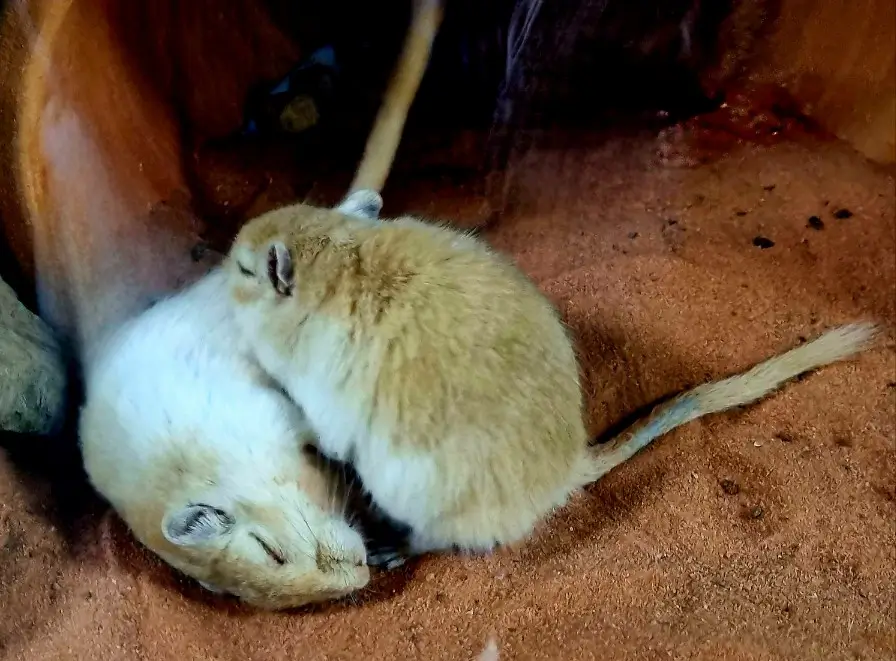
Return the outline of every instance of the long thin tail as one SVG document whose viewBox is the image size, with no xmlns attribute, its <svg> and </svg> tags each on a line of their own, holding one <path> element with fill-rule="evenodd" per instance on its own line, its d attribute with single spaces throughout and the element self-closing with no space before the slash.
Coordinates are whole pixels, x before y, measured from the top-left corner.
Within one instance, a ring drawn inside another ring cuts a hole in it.
<svg viewBox="0 0 896 661">
<path fill-rule="evenodd" d="M 371 133 L 368 138 L 361 163 L 350 188 L 349 193 L 364 189 L 381 192 L 392 166 L 402 135 L 406 119 L 429 61 L 431 50 L 443 17 L 442 0 L 415 0 L 412 16 L 403 49 L 386 91 Z"/>
<path fill-rule="evenodd" d="M 717 381 L 701 385 L 678 395 L 662 405 L 607 443 L 595 447 L 593 451 L 594 466 L 590 481 L 595 481 L 630 458 L 657 438 L 686 423 L 701 417 L 758 401 L 790 380 L 810 371 L 847 358 L 871 347 L 881 331 L 880 327 L 871 323 L 856 323 L 833 328 L 814 340 L 765 361 L 742 373 Z"/>
</svg>

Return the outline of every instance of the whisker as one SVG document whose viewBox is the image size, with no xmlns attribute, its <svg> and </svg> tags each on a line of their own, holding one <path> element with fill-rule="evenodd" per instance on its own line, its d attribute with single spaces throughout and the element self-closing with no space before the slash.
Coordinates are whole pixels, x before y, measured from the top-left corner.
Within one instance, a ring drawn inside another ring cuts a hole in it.
<svg viewBox="0 0 896 661">
<path fill-rule="evenodd" d="M 299 514 L 303 520 L 313 540 L 314 540 L 315 546 L 319 546 L 320 544 L 319 540 L 304 514 L 299 510 Z M 305 540 L 307 544 L 307 540 Z"/>
<path fill-rule="evenodd" d="M 310 540 L 305 536 L 300 528 L 293 523 L 291 519 L 290 520 L 291 526 L 301 540 L 308 546 L 312 546 Z M 300 508 L 295 511 L 297 511 L 304 521 L 316 544 L 317 544 L 317 540 L 306 519 Z M 316 557 L 309 552 L 305 551 L 304 554 L 311 559 Z"/>
</svg>

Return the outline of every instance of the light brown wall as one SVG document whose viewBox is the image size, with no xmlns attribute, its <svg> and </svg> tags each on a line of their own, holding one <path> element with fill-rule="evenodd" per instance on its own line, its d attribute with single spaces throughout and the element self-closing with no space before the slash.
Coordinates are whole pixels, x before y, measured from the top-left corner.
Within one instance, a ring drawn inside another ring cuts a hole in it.
<svg viewBox="0 0 896 661">
<path fill-rule="evenodd" d="M 848 142 L 871 159 L 887 163 L 896 162 L 896 3 L 892 0 L 782 0 L 768 36 L 755 44 L 755 57 L 749 66 L 750 77 L 761 81 L 782 83 L 804 107 L 805 112 L 827 130 Z"/>
</svg>

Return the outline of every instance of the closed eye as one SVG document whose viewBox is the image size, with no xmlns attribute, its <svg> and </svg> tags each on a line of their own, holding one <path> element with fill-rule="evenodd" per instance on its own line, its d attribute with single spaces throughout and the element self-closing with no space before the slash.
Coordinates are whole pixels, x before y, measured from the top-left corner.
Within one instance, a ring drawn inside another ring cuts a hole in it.
<svg viewBox="0 0 896 661">
<path fill-rule="evenodd" d="M 243 265 L 237 261 L 237 266 L 240 272 L 243 276 L 250 277 L 254 277 L 255 273 L 251 270 L 247 268 Z"/>
<path fill-rule="evenodd" d="M 277 564 L 281 566 L 286 564 L 286 560 L 282 553 L 278 552 L 257 535 L 251 534 L 252 538 L 255 539 L 268 556 Z"/>
</svg>

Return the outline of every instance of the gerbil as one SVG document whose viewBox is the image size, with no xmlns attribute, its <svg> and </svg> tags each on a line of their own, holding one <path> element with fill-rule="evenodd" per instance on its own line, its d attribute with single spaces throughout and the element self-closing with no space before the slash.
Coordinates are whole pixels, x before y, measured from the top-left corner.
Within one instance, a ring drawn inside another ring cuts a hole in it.
<svg viewBox="0 0 896 661">
<path fill-rule="evenodd" d="M 297 408 L 232 348 L 238 339 L 227 310 L 225 273 L 217 269 L 188 289 L 163 301 L 125 325 L 109 339 L 106 350 L 85 370 L 86 400 L 80 419 L 80 436 L 85 468 L 93 485 L 117 511 L 140 541 L 171 565 L 202 583 L 209 590 L 234 594 L 250 604 L 264 608 L 284 608 L 339 597 L 364 586 L 370 580 L 363 540 L 344 520 L 341 504 L 333 501 L 328 484 L 304 457 L 301 447 L 311 439 L 308 427 Z"/>
<path fill-rule="evenodd" d="M 266 213 L 242 227 L 227 261 L 235 319 L 253 356 L 305 411 L 325 454 L 352 463 L 375 502 L 393 518 L 410 526 L 409 554 L 459 547 L 480 552 L 527 537 L 538 520 L 565 502 L 573 491 L 601 477 L 659 436 L 695 418 L 758 400 L 791 378 L 863 350 L 876 333 L 871 324 L 844 325 L 735 377 L 700 386 L 677 397 L 609 446 L 590 450 L 583 420 L 579 370 L 572 342 L 551 303 L 511 262 L 471 236 L 406 216 L 385 222 L 376 218 L 381 199 L 374 191 L 358 191 L 334 210 L 296 205 Z"/>
<path fill-rule="evenodd" d="M 80 435 L 86 469 L 95 489 L 113 505 L 143 544 L 212 591 L 230 592 L 251 604 L 265 608 L 284 608 L 338 597 L 363 587 L 369 580 L 363 540 L 344 519 L 340 502 L 334 502 L 326 476 L 303 457 L 302 446 L 312 439 L 309 428 L 293 403 L 270 384 L 269 378 L 234 350 L 239 338 L 230 322 L 223 272 L 216 270 L 182 293 L 160 302 L 100 342 L 85 361 L 86 401 L 81 414 Z M 359 183 L 382 185 L 390 168 L 405 119 L 426 64 L 441 17 L 440 0 L 417 0 L 404 50 L 378 116 L 358 176 Z"/>
</svg>

